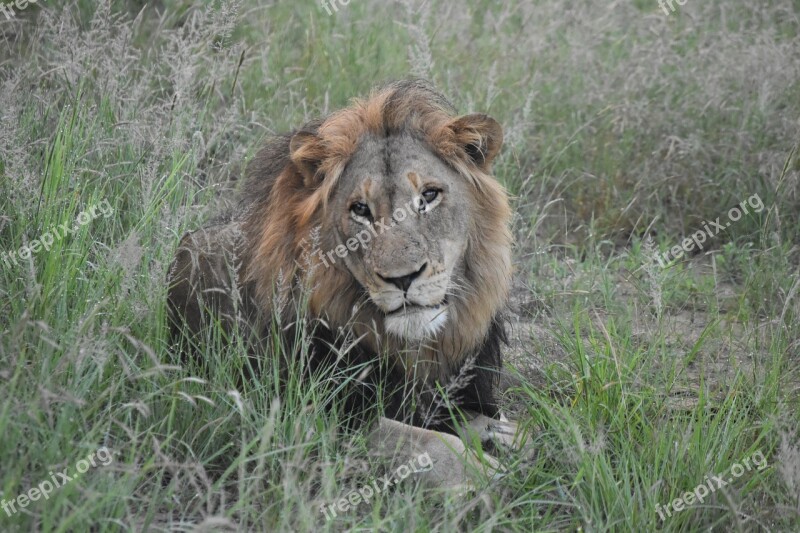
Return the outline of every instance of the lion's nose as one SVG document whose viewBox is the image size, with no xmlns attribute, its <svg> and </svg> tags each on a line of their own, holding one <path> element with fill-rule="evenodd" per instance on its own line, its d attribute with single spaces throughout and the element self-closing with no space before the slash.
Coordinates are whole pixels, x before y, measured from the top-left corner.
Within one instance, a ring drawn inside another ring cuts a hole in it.
<svg viewBox="0 0 800 533">
<path fill-rule="evenodd" d="M 380 274 L 378 274 L 381 279 L 396 286 L 399 289 L 406 293 L 415 279 L 418 278 L 428 265 L 424 263 L 421 268 L 411 273 L 396 277 L 386 277 Z"/>
</svg>

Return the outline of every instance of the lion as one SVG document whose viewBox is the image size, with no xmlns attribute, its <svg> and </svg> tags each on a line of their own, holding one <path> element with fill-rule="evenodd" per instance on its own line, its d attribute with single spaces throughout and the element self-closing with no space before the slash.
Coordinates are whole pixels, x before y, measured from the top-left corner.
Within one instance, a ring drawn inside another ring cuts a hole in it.
<svg viewBox="0 0 800 533">
<path fill-rule="evenodd" d="M 457 115 L 451 103 L 424 81 L 412 80 L 387 84 L 338 112 L 268 141 L 248 166 L 241 204 L 237 213 L 182 238 L 169 276 L 168 311 L 174 335 L 198 335 L 215 320 L 227 331 L 243 324 L 253 334 L 256 351 L 265 352 L 272 316 L 278 315 L 289 345 L 296 332 L 297 307 L 303 305 L 315 323 L 308 365 L 312 370 L 332 366 L 360 369 L 347 393 L 346 406 L 358 423 L 367 425 L 370 447 L 398 464 L 428 452 L 434 467 L 422 475 L 435 486 L 463 487 L 474 479 L 477 466 L 497 474 L 500 463 L 488 453 L 474 454 L 477 442 L 488 450 L 520 446 L 517 426 L 501 414 L 496 396 L 505 338 L 503 317 L 512 277 L 510 210 L 507 192 L 492 175 L 491 165 L 504 142 L 501 124 L 486 114 Z"/>
</svg>

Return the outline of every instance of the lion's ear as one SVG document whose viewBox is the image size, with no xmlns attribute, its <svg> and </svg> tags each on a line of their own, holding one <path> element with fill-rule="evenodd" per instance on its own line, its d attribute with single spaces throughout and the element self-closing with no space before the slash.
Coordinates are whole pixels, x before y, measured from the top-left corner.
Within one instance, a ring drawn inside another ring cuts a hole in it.
<svg viewBox="0 0 800 533">
<path fill-rule="evenodd" d="M 325 150 L 318 136 L 314 132 L 306 131 L 299 131 L 292 136 L 289 147 L 291 161 L 302 175 L 306 186 L 310 188 L 316 188 L 322 183 L 322 177 L 319 171 L 322 163 L 325 157 Z"/>
<path fill-rule="evenodd" d="M 485 114 L 469 114 L 456 119 L 448 125 L 455 136 L 455 140 L 463 149 L 469 158 L 480 168 L 485 171 L 489 171 L 491 163 L 501 149 L 503 141 L 503 131 L 501 125 L 493 118 Z"/>
</svg>

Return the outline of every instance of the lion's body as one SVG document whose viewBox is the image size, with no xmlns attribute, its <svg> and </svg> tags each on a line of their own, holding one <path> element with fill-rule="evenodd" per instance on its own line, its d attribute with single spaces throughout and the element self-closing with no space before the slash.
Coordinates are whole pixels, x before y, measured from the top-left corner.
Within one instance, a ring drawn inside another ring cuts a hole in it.
<svg viewBox="0 0 800 533">
<path fill-rule="evenodd" d="M 499 416 L 494 390 L 501 364 L 500 343 L 504 338 L 501 315 L 508 296 L 511 275 L 509 209 L 506 194 L 490 173 L 490 164 L 502 143 L 502 129 L 486 115 L 455 116 L 448 101 L 421 82 L 400 82 L 386 87 L 323 120 L 312 122 L 295 132 L 270 140 L 248 167 L 247 185 L 239 213 L 223 223 L 184 236 L 171 273 L 169 307 L 176 333 L 185 327 L 195 335 L 216 318 L 228 329 L 235 322 L 244 323 L 257 336 L 267 336 L 271 318 L 280 315 L 282 324 L 292 323 L 302 300 L 315 323 L 311 365 L 367 366 L 372 370 L 362 373 L 356 390 L 350 389 L 348 408 L 360 411 L 382 403 L 387 417 L 420 427 L 452 430 L 448 413 L 433 412 L 433 406 L 451 405 L 495 419 Z M 361 340 L 342 357 L 337 357 L 345 330 Z M 437 390 L 448 390 L 447 403 L 437 399 Z M 410 402 L 412 394 L 425 401 Z"/>
</svg>

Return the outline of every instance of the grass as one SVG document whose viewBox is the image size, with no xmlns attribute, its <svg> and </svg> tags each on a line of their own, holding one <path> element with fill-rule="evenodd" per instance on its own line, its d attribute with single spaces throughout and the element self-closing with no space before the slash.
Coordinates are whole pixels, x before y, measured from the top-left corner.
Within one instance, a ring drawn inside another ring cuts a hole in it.
<svg viewBox="0 0 800 533">
<path fill-rule="evenodd" d="M 667 18 L 654 2 L 388 2 L 354 0 L 330 17 L 314 2 L 124 2 L 79 2 L 33 4 L 11 21 L 0 20 L 0 191 L 0 253 L 18 250 L 52 228 L 73 223 L 80 212 L 106 200 L 115 210 L 16 264 L 0 261 L 0 496 L 8 502 L 106 445 L 114 453 L 111 465 L 95 467 L 11 516 L 0 510 L 2 531 L 161 530 L 263 530 L 692 531 L 696 530 L 793 531 L 800 529 L 800 472 L 798 388 L 800 381 L 800 208 L 798 7 L 796 2 L 690 1 Z M 496 174 L 514 195 L 517 268 L 505 398 L 508 409 L 532 431 L 533 452 L 503 457 L 511 474 L 466 498 L 427 492 L 410 481 L 326 523 L 320 508 L 383 475 L 358 438 L 336 439 L 341 417 L 322 408 L 333 391 L 294 379 L 282 394 L 273 379 L 244 381 L 241 340 L 208 339 L 201 363 L 182 364 L 166 349 L 165 273 L 180 236 L 230 205 L 244 166 L 265 137 L 342 106 L 381 81 L 411 75 L 430 77 L 463 111 L 488 111 L 506 127 L 506 143 Z M 663 270 L 652 259 L 756 193 L 766 208 L 733 224 L 698 252 Z M 769 466 L 748 471 L 700 503 L 661 520 L 656 510 L 717 474 L 727 473 L 760 451 Z"/>
</svg>

